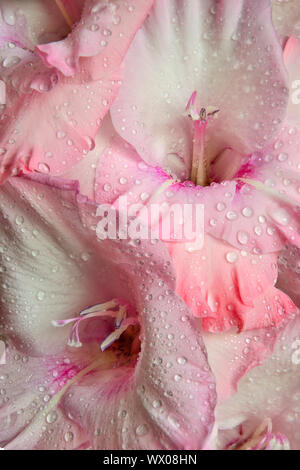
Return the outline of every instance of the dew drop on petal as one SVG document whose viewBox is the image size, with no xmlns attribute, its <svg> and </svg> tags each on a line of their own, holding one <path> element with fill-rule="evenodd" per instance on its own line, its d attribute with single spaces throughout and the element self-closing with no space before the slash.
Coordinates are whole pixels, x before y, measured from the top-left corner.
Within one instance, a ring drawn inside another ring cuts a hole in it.
<svg viewBox="0 0 300 470">
<path fill-rule="evenodd" d="M 243 231 L 239 231 L 237 234 L 237 239 L 240 244 L 245 245 L 248 243 L 249 239 L 249 234 L 247 232 Z"/>
<path fill-rule="evenodd" d="M 15 56 L 9 56 L 4 59 L 2 63 L 3 67 L 7 68 L 12 67 L 16 65 L 20 62 L 21 59 L 19 57 Z"/>
<path fill-rule="evenodd" d="M 52 411 L 48 413 L 46 417 L 46 422 L 50 424 L 54 423 L 57 419 L 57 417 L 58 417 L 56 412 L 54 411 Z"/>
<path fill-rule="evenodd" d="M 136 429 L 136 434 L 139 436 L 143 436 L 147 434 L 148 434 L 149 430 L 148 426 L 146 425 L 148 424 L 141 424 L 143 425 L 139 425 Z"/>
<path fill-rule="evenodd" d="M 233 264 L 237 262 L 238 258 L 238 254 L 236 252 L 232 251 L 233 252 L 228 252 L 226 255 L 226 259 L 229 263 Z"/>
<path fill-rule="evenodd" d="M 253 211 L 252 208 L 248 207 L 246 207 L 242 209 L 242 213 L 244 217 L 251 217 L 253 215 Z"/>
<path fill-rule="evenodd" d="M 38 164 L 38 168 L 40 172 L 41 171 L 43 173 L 48 173 L 50 172 L 50 168 L 49 165 L 48 165 L 45 163 L 42 162 Z"/>
</svg>

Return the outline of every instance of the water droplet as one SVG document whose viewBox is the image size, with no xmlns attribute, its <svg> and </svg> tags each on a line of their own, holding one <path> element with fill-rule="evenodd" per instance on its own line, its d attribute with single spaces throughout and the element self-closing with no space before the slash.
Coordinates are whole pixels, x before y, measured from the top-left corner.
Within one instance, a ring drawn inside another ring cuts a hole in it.
<svg viewBox="0 0 300 470">
<path fill-rule="evenodd" d="M 57 131 L 56 135 L 58 139 L 62 139 L 66 137 L 66 133 L 64 131 L 58 130 L 60 131 Z"/>
<path fill-rule="evenodd" d="M 143 425 L 139 425 L 136 429 L 136 434 L 139 436 L 143 436 L 147 434 L 148 434 L 149 430 L 148 426 L 146 425 L 148 424 L 141 424 Z"/>
<path fill-rule="evenodd" d="M 89 150 L 93 150 L 95 147 L 95 142 L 93 138 L 89 136 L 87 136 L 86 135 L 85 140 L 87 143 Z"/>
<path fill-rule="evenodd" d="M 89 253 L 82 253 L 81 258 L 83 261 L 88 261 L 90 257 Z"/>
<path fill-rule="evenodd" d="M 232 251 L 233 252 L 228 252 L 226 255 L 226 260 L 230 263 L 232 264 L 237 262 L 238 258 L 238 254 L 237 253 Z"/>
<path fill-rule="evenodd" d="M 182 365 L 186 364 L 187 360 L 185 357 L 181 357 L 177 358 L 177 363 L 181 365 Z"/>
<path fill-rule="evenodd" d="M 162 406 L 162 402 L 159 400 L 154 400 L 152 404 L 152 406 L 156 409 Z"/>
<path fill-rule="evenodd" d="M 66 432 L 64 436 L 65 441 L 67 442 L 71 442 L 73 440 L 74 436 L 74 434 L 73 433 L 69 431 L 70 432 Z"/>
<path fill-rule="evenodd" d="M 49 165 L 48 165 L 45 163 L 42 162 L 38 164 L 38 168 L 40 172 L 41 171 L 43 173 L 48 173 L 50 172 L 50 168 Z"/>
<path fill-rule="evenodd" d="M 50 424 L 54 423 L 57 419 L 58 416 L 56 412 L 54 411 L 52 411 L 48 413 L 46 417 L 46 422 Z"/>
<path fill-rule="evenodd" d="M 22 60 L 19 57 L 15 56 L 9 56 L 4 59 L 2 63 L 3 67 L 8 68 L 16 65 Z"/>
<path fill-rule="evenodd" d="M 106 184 L 105 183 L 103 187 L 104 191 L 106 191 L 107 192 L 111 190 L 111 184 L 107 183 Z"/>
<path fill-rule="evenodd" d="M 247 232 L 243 231 L 239 231 L 237 234 L 237 238 L 239 243 L 243 245 L 246 245 L 248 243 L 249 239 L 249 234 Z"/>
<path fill-rule="evenodd" d="M 242 212 L 243 216 L 247 217 L 251 217 L 253 215 L 253 211 L 252 208 L 248 207 L 246 207 L 242 209 Z"/>
<path fill-rule="evenodd" d="M 278 156 L 278 160 L 282 162 L 286 161 L 288 159 L 288 155 L 285 153 L 280 153 Z"/>
<path fill-rule="evenodd" d="M 16 224 L 18 225 L 22 225 L 24 222 L 24 217 L 22 216 L 17 216 L 15 220 Z"/>
<path fill-rule="evenodd" d="M 98 29 L 99 31 L 99 25 L 97 24 L 91 24 L 88 29 L 93 32 L 97 31 Z"/>
<path fill-rule="evenodd" d="M 219 212 L 223 211 L 226 207 L 226 206 L 223 202 L 219 202 L 218 204 L 217 202 L 216 208 Z"/>
<path fill-rule="evenodd" d="M 105 28 L 102 32 L 104 36 L 108 37 L 106 36 L 111 36 L 112 33 L 110 29 Z"/>
<path fill-rule="evenodd" d="M 259 226 L 255 226 L 254 229 L 255 234 L 259 236 L 262 235 L 263 231 L 263 229 Z"/>
<path fill-rule="evenodd" d="M 149 194 L 145 192 L 143 193 L 141 193 L 140 197 L 142 201 L 144 201 L 148 199 L 149 198 Z"/>
<path fill-rule="evenodd" d="M 226 215 L 226 218 L 229 220 L 233 220 L 237 219 L 238 216 L 236 212 L 234 211 L 228 211 Z"/>
<path fill-rule="evenodd" d="M 43 301 L 45 298 L 45 292 L 41 290 L 39 291 L 38 291 L 36 296 L 39 301 Z"/>
</svg>

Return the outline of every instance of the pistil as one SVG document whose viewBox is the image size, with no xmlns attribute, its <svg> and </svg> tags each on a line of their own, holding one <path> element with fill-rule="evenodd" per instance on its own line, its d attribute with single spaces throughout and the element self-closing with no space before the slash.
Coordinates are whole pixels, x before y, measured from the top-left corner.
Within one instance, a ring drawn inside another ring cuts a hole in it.
<svg viewBox="0 0 300 470">
<path fill-rule="evenodd" d="M 205 140 L 207 127 L 210 117 L 214 117 L 219 111 L 218 109 L 209 107 L 206 111 L 205 107 L 198 110 L 196 101 L 198 92 L 194 91 L 191 96 L 187 104 L 186 109 L 187 114 L 193 122 L 193 129 L 194 133 L 193 144 L 193 151 L 191 171 L 191 179 L 195 185 L 205 186 L 209 184 L 208 164 L 205 149 Z"/>
</svg>

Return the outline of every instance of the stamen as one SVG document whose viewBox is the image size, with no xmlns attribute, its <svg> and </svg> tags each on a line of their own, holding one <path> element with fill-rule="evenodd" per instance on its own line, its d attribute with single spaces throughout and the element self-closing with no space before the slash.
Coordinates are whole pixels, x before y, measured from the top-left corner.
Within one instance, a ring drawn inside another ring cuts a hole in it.
<svg viewBox="0 0 300 470">
<path fill-rule="evenodd" d="M 88 319 L 107 316 L 115 319 L 115 330 L 101 343 L 100 347 L 102 351 L 108 348 L 113 342 L 117 340 L 126 329 L 131 325 L 138 323 L 137 319 L 133 316 L 126 318 L 127 314 L 132 312 L 129 306 L 125 301 L 114 299 L 113 300 L 100 304 L 95 305 L 80 312 L 79 316 L 63 320 L 53 320 L 52 325 L 56 327 L 62 327 L 71 323 L 74 323 L 69 336 L 68 342 L 67 344 L 72 347 L 81 347 L 82 345 L 79 334 L 79 327 L 81 322 Z M 118 307 L 118 311 L 111 310 L 111 309 Z"/>
<path fill-rule="evenodd" d="M 115 321 L 115 327 L 118 328 L 120 327 L 123 321 L 126 317 L 126 313 L 127 309 L 126 306 L 121 306 L 118 311 L 117 314 Z"/>
<path fill-rule="evenodd" d="M 133 317 L 128 317 L 130 318 L 126 319 L 120 327 L 114 331 L 101 343 L 100 348 L 102 352 L 106 350 L 109 346 L 118 339 L 120 338 L 120 337 L 129 326 L 134 325 L 138 323 L 137 319 Z"/>
<path fill-rule="evenodd" d="M 55 0 L 56 4 L 63 16 L 67 23 L 70 28 L 71 30 L 73 26 L 73 22 L 68 13 L 62 1 L 63 0 Z"/>
<path fill-rule="evenodd" d="M 194 91 L 191 96 L 187 104 L 186 109 L 187 115 L 192 119 L 194 128 L 193 153 L 191 175 L 191 180 L 197 185 L 206 186 L 209 181 L 208 175 L 207 160 L 205 153 L 205 140 L 207 125 L 210 118 L 215 116 L 220 111 L 214 107 L 202 108 L 198 111 L 196 100 L 198 92 Z"/>
<path fill-rule="evenodd" d="M 102 311 L 109 310 L 117 306 L 119 302 L 113 299 L 113 300 L 101 304 L 97 304 L 91 307 L 80 312 L 80 315 L 85 315 L 91 313 L 98 312 Z"/>
</svg>

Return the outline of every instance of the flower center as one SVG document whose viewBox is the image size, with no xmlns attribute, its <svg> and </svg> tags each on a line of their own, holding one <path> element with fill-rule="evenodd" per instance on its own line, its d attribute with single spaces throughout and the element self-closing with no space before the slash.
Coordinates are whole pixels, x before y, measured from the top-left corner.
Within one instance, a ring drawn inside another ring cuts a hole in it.
<svg viewBox="0 0 300 470">
<path fill-rule="evenodd" d="M 60 327 L 73 323 L 67 344 L 71 347 L 81 347 L 82 343 L 79 331 L 81 323 L 86 320 L 94 318 L 110 318 L 114 320 L 114 326 L 113 331 L 100 343 L 100 349 L 103 353 L 109 347 L 114 354 L 118 363 L 122 363 L 136 359 L 140 350 L 140 343 L 139 336 L 140 326 L 135 312 L 128 303 L 120 299 L 114 299 L 107 302 L 95 305 L 80 312 L 79 316 L 63 320 L 56 320 L 52 321 L 53 326 Z"/>
<path fill-rule="evenodd" d="M 219 111 L 216 107 L 200 108 L 197 105 L 197 92 L 194 90 L 187 104 L 186 109 L 187 114 L 193 122 L 193 129 L 194 133 L 193 144 L 193 153 L 191 171 L 190 179 L 194 182 L 195 185 L 205 186 L 210 183 L 208 169 L 208 163 L 205 151 L 205 139 L 207 127 L 210 120 L 216 116 Z"/>
</svg>

